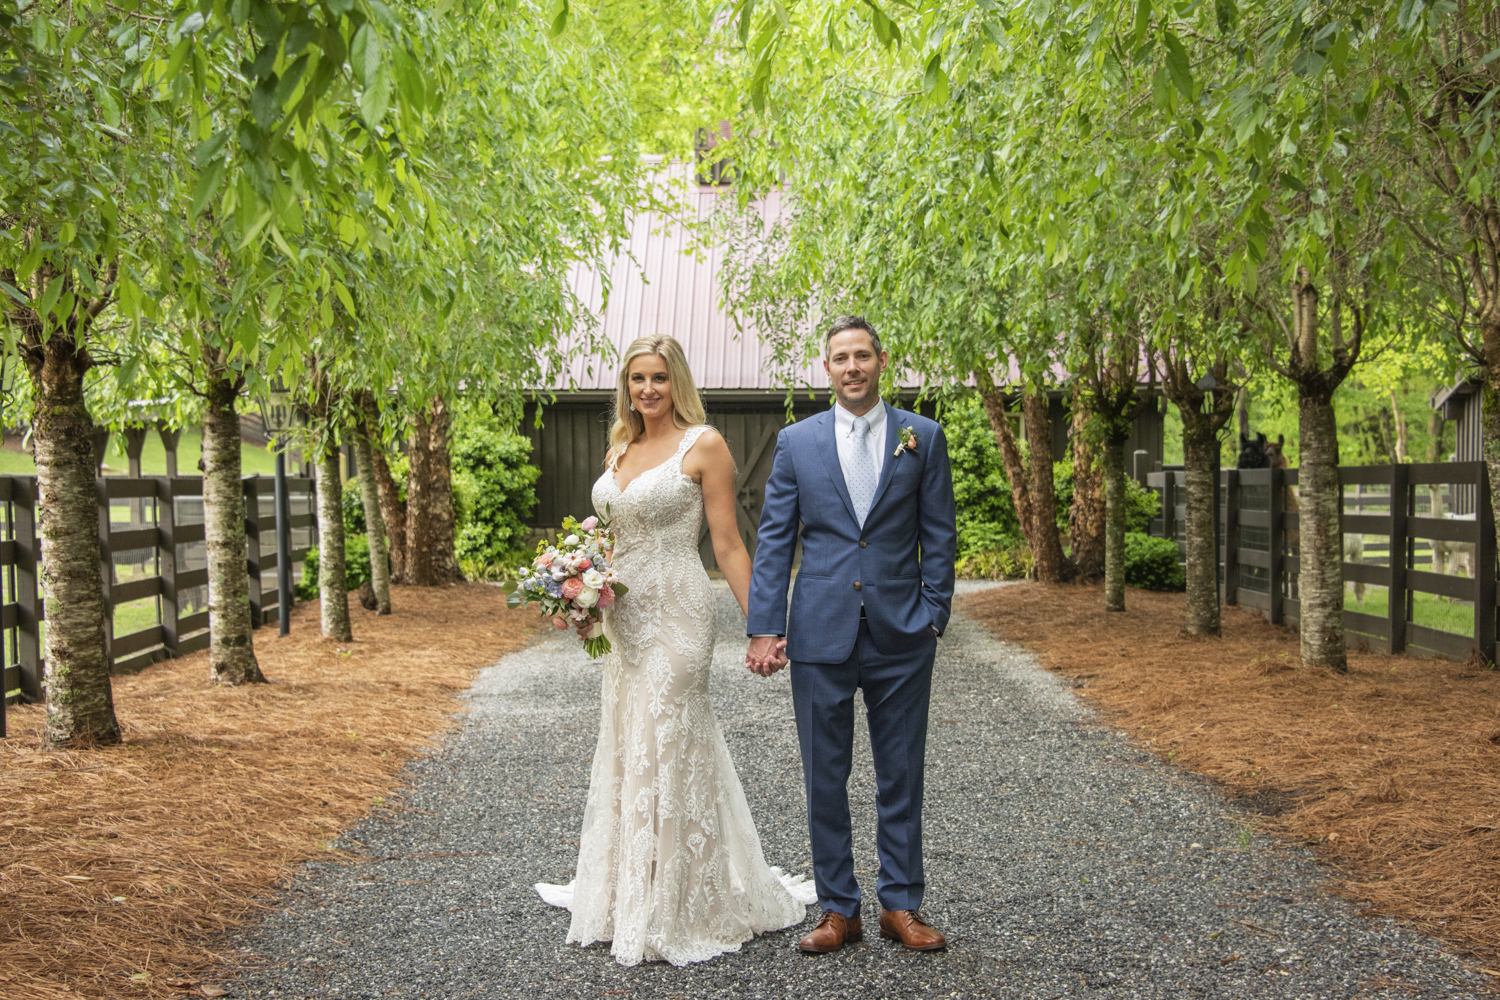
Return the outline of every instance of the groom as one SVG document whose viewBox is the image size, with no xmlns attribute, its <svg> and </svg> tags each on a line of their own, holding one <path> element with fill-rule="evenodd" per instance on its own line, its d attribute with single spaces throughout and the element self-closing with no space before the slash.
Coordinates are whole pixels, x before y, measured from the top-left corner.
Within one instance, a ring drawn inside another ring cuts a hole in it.
<svg viewBox="0 0 1500 1000">
<path fill-rule="evenodd" d="M 767 677 L 790 662 L 794 706 L 805 779 L 816 886 L 823 915 L 816 928 L 799 943 L 805 953 L 827 953 L 862 938 L 859 887 L 854 876 L 847 781 L 851 771 L 855 688 L 863 688 L 877 781 L 880 935 L 921 951 L 945 948 L 945 937 L 918 917 L 924 886 L 921 835 L 925 742 L 936 641 L 948 622 L 954 583 L 955 504 L 945 438 L 938 423 L 881 402 L 877 385 L 889 359 L 871 325 L 861 317 L 841 317 L 826 333 L 824 365 L 838 402 L 831 410 L 785 428 L 779 436 L 761 519 L 749 599 L 747 668 Z M 800 531 L 803 555 L 788 619 L 786 593 Z"/>
</svg>

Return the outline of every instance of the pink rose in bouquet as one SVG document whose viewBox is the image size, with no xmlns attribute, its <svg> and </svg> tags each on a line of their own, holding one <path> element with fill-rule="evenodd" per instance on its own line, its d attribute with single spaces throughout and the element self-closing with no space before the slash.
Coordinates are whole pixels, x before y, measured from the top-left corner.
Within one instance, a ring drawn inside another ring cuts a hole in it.
<svg viewBox="0 0 1500 1000">
<path fill-rule="evenodd" d="M 561 582 L 561 593 L 563 598 L 568 601 L 571 601 L 578 596 L 584 588 L 583 581 L 577 577 L 570 577 Z"/>
</svg>

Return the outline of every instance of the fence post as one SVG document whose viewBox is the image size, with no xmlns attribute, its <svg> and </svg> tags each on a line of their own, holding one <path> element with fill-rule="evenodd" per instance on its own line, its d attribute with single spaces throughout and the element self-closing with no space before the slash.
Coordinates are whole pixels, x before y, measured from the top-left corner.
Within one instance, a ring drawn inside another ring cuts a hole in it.
<svg viewBox="0 0 1500 1000">
<path fill-rule="evenodd" d="M 104 630 L 107 660 L 112 669 L 114 659 L 113 650 L 114 630 L 113 615 L 114 605 L 112 587 L 114 575 L 110 536 L 110 506 L 106 479 L 99 475 L 96 479 L 96 492 L 98 507 L 98 533 L 101 580 L 104 608 Z"/>
<path fill-rule="evenodd" d="M 1223 604 L 1230 606 L 1238 605 L 1237 595 L 1239 574 L 1238 555 L 1240 539 L 1239 510 L 1241 493 L 1238 469 L 1226 469 L 1224 493 L 1225 500 L 1223 565 L 1224 569 Z"/>
<path fill-rule="evenodd" d="M 164 651 L 169 658 L 178 656 L 179 640 L 179 598 L 177 586 L 177 558 L 175 532 L 175 506 L 172 487 L 173 479 L 170 474 L 162 477 L 152 477 L 156 483 L 157 499 L 157 537 L 159 568 L 161 583 L 160 601 Z"/>
<path fill-rule="evenodd" d="M 1270 471 L 1270 489 L 1269 506 L 1270 564 L 1269 573 L 1270 589 L 1268 619 L 1271 624 L 1279 625 L 1284 623 L 1284 562 L 1286 536 L 1284 518 L 1286 488 L 1284 470 L 1273 467 Z"/>
<path fill-rule="evenodd" d="M 19 668 L 22 699 L 28 703 L 39 703 L 44 699 L 39 626 L 42 609 L 38 609 L 38 539 L 36 513 L 37 503 L 37 481 L 35 477 L 17 477 L 13 495 L 15 558 L 15 584 L 18 609 L 17 636 L 17 663 Z"/>
<path fill-rule="evenodd" d="M 157 429 L 163 443 L 166 467 L 165 474 L 168 481 L 178 476 L 178 446 L 182 430 L 170 428 L 165 422 L 157 422 Z M 169 488 L 167 497 L 171 497 Z"/>
<path fill-rule="evenodd" d="M 1496 530 L 1490 498 L 1487 464 L 1480 461 L 1478 482 L 1476 489 L 1476 517 L 1479 529 L 1475 555 L 1474 576 L 1476 586 L 1474 638 L 1482 655 L 1488 663 L 1495 663 L 1496 639 L 1496 573 L 1497 567 Z"/>
<path fill-rule="evenodd" d="M 263 623 L 264 609 L 262 586 L 259 510 L 258 476 L 242 479 L 242 492 L 245 510 L 243 530 L 247 540 L 247 554 L 246 571 L 248 578 L 248 589 L 252 623 L 252 629 L 259 629 Z"/>
<path fill-rule="evenodd" d="M 1407 605 L 1406 572 L 1412 554 L 1409 550 L 1408 518 L 1410 494 L 1408 468 L 1405 464 L 1392 464 L 1391 469 L 1390 495 L 1389 574 L 1387 589 L 1389 643 L 1387 652 L 1392 654 L 1404 652 L 1406 641 Z"/>
<path fill-rule="evenodd" d="M 279 635 L 286 636 L 289 632 L 292 598 L 292 545 L 291 541 L 289 495 L 286 472 L 286 445 L 282 441 L 276 451 L 274 485 L 275 522 L 277 553 L 277 578 Z"/>
<path fill-rule="evenodd" d="M 1175 473 L 1170 470 L 1165 470 L 1163 474 L 1162 509 L 1162 537 L 1175 540 L 1173 521 L 1175 509 Z"/>
</svg>

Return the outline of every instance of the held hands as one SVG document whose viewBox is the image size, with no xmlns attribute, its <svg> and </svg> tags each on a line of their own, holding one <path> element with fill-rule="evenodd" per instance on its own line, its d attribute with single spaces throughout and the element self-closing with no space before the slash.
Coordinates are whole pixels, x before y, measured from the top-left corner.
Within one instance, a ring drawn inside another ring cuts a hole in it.
<svg viewBox="0 0 1500 1000">
<path fill-rule="evenodd" d="M 746 655 L 746 668 L 762 677 L 769 677 L 787 665 L 789 661 L 784 652 L 786 640 L 775 636 L 763 636 L 751 638 Z"/>
</svg>

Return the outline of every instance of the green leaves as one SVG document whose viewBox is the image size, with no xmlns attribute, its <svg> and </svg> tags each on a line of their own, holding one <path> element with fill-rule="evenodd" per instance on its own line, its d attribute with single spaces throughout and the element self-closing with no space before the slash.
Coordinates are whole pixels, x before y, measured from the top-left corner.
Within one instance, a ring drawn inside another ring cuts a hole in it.
<svg viewBox="0 0 1500 1000">
<path fill-rule="evenodd" d="M 563 34 L 567 27 L 570 14 L 569 0 L 559 0 L 554 12 L 549 29 L 549 36 L 555 38 Z"/>
<path fill-rule="evenodd" d="M 206 170 L 202 171 L 195 187 L 189 212 L 189 218 L 197 218 L 217 192 L 223 180 L 226 168 L 225 161 L 221 159 L 215 159 Z"/>
<path fill-rule="evenodd" d="M 934 52 L 926 66 L 923 78 L 923 88 L 932 103 L 939 104 L 946 102 L 948 98 L 948 78 L 942 67 L 942 52 Z"/>
<path fill-rule="evenodd" d="M 1190 60 L 1185 48 L 1175 33 L 1168 31 L 1163 34 L 1163 40 L 1166 51 L 1166 66 L 1172 81 L 1184 100 L 1193 100 L 1194 88 Z"/>
<path fill-rule="evenodd" d="M 873 0 L 863 0 L 871 10 L 872 27 L 879 42 L 885 49 L 900 45 L 902 37 L 899 27 Z"/>
</svg>

